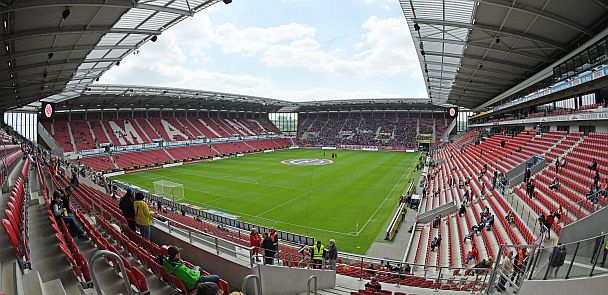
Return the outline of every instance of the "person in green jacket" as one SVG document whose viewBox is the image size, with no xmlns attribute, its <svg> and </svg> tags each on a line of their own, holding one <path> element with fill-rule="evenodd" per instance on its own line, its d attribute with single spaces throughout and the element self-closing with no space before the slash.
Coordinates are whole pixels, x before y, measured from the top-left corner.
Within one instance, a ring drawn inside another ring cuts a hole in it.
<svg viewBox="0 0 608 295">
<path fill-rule="evenodd" d="M 202 276 L 199 266 L 192 269 L 186 266 L 181 260 L 181 254 L 178 248 L 174 246 L 170 246 L 168 249 L 168 257 L 163 260 L 163 267 L 167 273 L 173 275 L 183 282 L 186 288 L 189 290 L 196 288 L 198 284 L 205 282 L 210 282 L 219 283 L 220 277 L 216 275 L 210 275 Z"/>
</svg>

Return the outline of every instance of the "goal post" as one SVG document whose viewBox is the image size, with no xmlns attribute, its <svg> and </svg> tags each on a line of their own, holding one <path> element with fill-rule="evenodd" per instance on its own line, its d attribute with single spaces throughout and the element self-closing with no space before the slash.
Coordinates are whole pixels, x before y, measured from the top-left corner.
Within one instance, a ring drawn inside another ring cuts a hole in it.
<svg viewBox="0 0 608 295">
<path fill-rule="evenodd" d="M 161 180 L 153 182 L 154 186 L 154 190 L 156 195 L 175 202 L 179 202 L 185 200 L 184 193 L 183 184 L 173 182 L 164 180 Z"/>
</svg>

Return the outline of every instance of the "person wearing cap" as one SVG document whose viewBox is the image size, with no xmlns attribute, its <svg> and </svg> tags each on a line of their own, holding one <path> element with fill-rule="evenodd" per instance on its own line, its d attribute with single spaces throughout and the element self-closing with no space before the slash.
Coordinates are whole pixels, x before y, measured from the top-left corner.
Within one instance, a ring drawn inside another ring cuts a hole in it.
<svg viewBox="0 0 608 295">
<path fill-rule="evenodd" d="M 152 218 L 152 213 L 149 209 L 147 203 L 145 202 L 143 193 L 137 192 L 135 196 L 134 206 L 135 214 L 135 222 L 137 226 L 140 230 L 140 234 L 146 239 L 150 240 L 150 230 L 152 223 L 151 216 Z"/>
<path fill-rule="evenodd" d="M 181 254 L 179 249 L 174 246 L 170 246 L 167 251 L 167 257 L 163 261 L 163 267 L 167 273 L 173 275 L 183 282 L 185 286 L 188 290 L 192 290 L 199 284 L 207 282 L 212 282 L 217 284 L 221 278 L 216 275 L 201 275 L 201 270 L 192 269 L 186 266 L 181 259 Z"/>
<path fill-rule="evenodd" d="M 51 209 L 56 220 L 62 219 L 64 223 L 71 235 L 75 235 L 82 239 L 88 239 L 86 235 L 80 227 L 76 223 L 72 214 L 68 210 L 63 207 L 63 194 L 57 189 L 53 194 L 53 199 L 50 204 Z"/>
<path fill-rule="evenodd" d="M 136 230 L 136 228 L 134 202 L 133 190 L 130 188 L 128 188 L 126 193 L 121 199 L 119 203 L 119 207 L 122 212 L 123 216 L 128 222 L 128 227 L 134 231 Z"/>
<path fill-rule="evenodd" d="M 320 269 L 322 269 L 322 266 L 323 260 L 325 256 L 325 248 L 320 240 L 317 240 L 316 244 L 317 245 L 313 246 L 312 257 L 313 268 Z"/>
<path fill-rule="evenodd" d="M 376 291 L 381 291 L 382 289 L 381 285 L 380 284 L 377 280 L 375 276 L 373 278 L 372 276 L 370 282 L 366 283 L 365 286 L 366 289 L 372 289 Z"/>
</svg>

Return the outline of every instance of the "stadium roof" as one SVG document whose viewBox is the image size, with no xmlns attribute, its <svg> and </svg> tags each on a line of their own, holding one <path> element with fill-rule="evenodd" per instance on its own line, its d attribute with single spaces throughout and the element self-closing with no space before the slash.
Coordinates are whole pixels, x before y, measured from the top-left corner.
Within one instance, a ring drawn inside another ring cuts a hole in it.
<svg viewBox="0 0 608 295">
<path fill-rule="evenodd" d="M 602 0 L 561 1 L 555 0 L 538 1 L 534 0 L 400 0 L 401 5 L 416 46 L 428 93 L 433 102 L 439 104 L 447 102 L 473 109 L 517 85 L 524 80 L 545 68 L 600 32 L 606 27 L 608 16 L 608 3 Z"/>
<path fill-rule="evenodd" d="M 384 110 L 444 110 L 428 103 L 428 99 L 415 99 L 410 98 L 335 100 L 300 102 L 293 102 L 282 100 L 237 94 L 187 89 L 126 85 L 114 85 L 92 84 L 86 88 L 83 93 L 74 98 L 58 102 L 56 108 L 60 110 L 113 110 L 117 109 L 130 110 L 160 109 L 173 110 L 249 111 L 262 112 L 330 112 L 356 110 L 377 111 Z"/>
<path fill-rule="evenodd" d="M 164 31 L 184 19 L 219 1 L 220 0 L 144 0 L 36 0 L 22 1 L 0 0 L 0 42 L 3 46 L 0 50 L 0 110 L 23 106 L 43 98 L 47 101 L 60 101 L 78 96 L 86 87 L 114 65 L 118 65 L 123 58 L 150 40 L 155 40 Z"/>
</svg>

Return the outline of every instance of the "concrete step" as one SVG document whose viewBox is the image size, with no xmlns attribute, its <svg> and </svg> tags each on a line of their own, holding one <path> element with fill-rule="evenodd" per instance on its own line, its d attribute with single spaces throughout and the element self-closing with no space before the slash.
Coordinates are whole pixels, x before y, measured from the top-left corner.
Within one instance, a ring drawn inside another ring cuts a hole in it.
<svg viewBox="0 0 608 295">
<path fill-rule="evenodd" d="M 45 294 L 50 295 L 67 295 L 62 283 L 60 279 L 57 279 L 44 283 L 43 288 Z"/>
<path fill-rule="evenodd" d="M 32 295 L 47 295 L 44 291 L 43 284 L 42 280 L 38 271 L 34 271 L 27 274 L 25 274 L 23 279 L 24 289 L 25 294 Z"/>
</svg>

